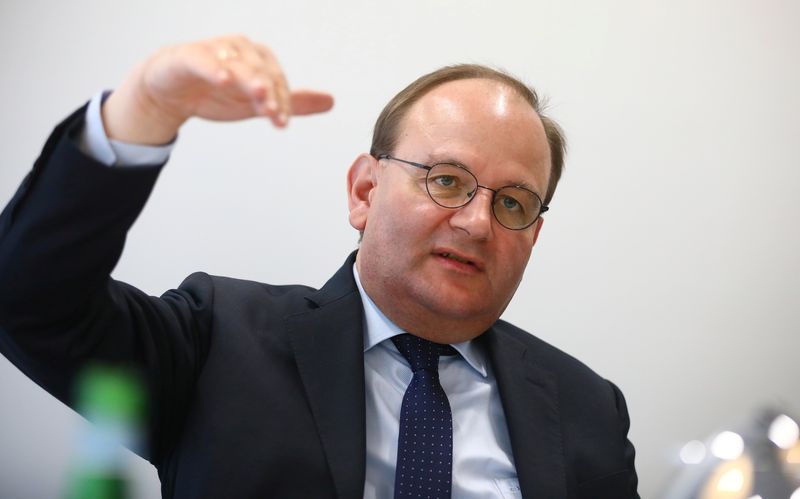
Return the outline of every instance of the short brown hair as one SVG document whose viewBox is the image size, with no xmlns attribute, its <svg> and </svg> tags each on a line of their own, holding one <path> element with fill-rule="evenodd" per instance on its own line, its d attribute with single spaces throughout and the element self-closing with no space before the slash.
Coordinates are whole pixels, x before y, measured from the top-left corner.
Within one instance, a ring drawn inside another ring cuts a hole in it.
<svg viewBox="0 0 800 499">
<path fill-rule="evenodd" d="M 420 77 L 400 92 L 384 107 L 375 124 L 370 154 L 375 157 L 383 154 L 391 154 L 397 142 L 400 124 L 412 105 L 428 92 L 438 86 L 451 81 L 466 79 L 488 79 L 497 81 L 510 87 L 532 107 L 542 121 L 548 142 L 551 158 L 550 180 L 543 202 L 545 206 L 549 204 L 563 170 L 566 147 L 566 141 L 562 130 L 557 123 L 543 114 L 542 104 L 535 90 L 509 74 L 486 66 L 474 64 L 460 64 L 462 65 L 447 66 Z"/>
</svg>

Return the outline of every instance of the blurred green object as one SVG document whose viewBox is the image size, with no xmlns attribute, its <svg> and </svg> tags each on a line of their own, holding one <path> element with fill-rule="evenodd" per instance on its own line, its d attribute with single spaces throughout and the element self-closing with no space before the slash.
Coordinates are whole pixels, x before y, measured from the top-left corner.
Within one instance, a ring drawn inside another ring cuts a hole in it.
<svg viewBox="0 0 800 499">
<path fill-rule="evenodd" d="M 123 476 L 105 475 L 100 474 L 94 475 L 89 471 L 84 470 L 74 473 L 69 482 L 66 499 L 126 499 L 130 497 L 130 493 L 127 480 Z"/>
<path fill-rule="evenodd" d="M 92 422 L 96 418 L 139 426 L 144 414 L 145 395 L 139 379 L 128 370 L 100 365 L 92 365 L 84 370 L 78 378 L 76 384 L 76 406 L 79 412 Z"/>
<path fill-rule="evenodd" d="M 65 499 L 126 499 L 130 497 L 130 489 L 125 470 L 122 446 L 138 451 L 141 442 L 142 424 L 145 413 L 145 393 L 139 378 L 130 370 L 102 365 L 93 365 L 84 369 L 75 382 L 75 405 L 79 412 L 90 421 L 77 439 L 77 455 L 66 486 Z"/>
</svg>

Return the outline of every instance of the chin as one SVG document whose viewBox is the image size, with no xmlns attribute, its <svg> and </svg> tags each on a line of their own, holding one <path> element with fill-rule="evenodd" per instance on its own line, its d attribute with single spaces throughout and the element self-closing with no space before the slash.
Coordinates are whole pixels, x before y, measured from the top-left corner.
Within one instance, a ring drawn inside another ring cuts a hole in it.
<svg viewBox="0 0 800 499">
<path fill-rule="evenodd" d="M 486 302 L 473 299 L 467 300 L 462 300 L 452 296 L 449 300 L 438 300 L 430 305 L 431 310 L 441 317 L 457 322 L 466 322 L 470 323 L 481 322 L 493 323 L 499 316 L 496 309 L 487 306 Z"/>
</svg>

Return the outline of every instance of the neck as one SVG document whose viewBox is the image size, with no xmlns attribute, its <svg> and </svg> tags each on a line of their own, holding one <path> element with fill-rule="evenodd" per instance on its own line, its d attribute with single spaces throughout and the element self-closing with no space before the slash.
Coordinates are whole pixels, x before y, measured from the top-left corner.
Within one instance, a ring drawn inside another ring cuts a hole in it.
<svg viewBox="0 0 800 499">
<path fill-rule="evenodd" d="M 362 293 L 371 301 L 375 308 L 397 327 L 410 334 L 439 344 L 454 344 L 469 341 L 481 335 L 493 324 L 494 320 L 478 321 L 474 319 L 447 319 L 413 302 L 398 307 L 396 300 L 389 299 L 380 292 L 380 286 L 376 289 L 356 271 L 356 278 Z"/>
</svg>

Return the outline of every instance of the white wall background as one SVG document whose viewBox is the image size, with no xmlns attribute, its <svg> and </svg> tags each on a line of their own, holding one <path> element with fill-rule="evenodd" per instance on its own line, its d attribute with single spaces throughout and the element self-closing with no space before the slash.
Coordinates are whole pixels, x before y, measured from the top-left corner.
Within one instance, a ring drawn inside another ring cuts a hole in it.
<svg viewBox="0 0 800 499">
<path fill-rule="evenodd" d="M 190 123 L 132 234 L 115 275 L 155 295 L 178 284 L 189 272 L 199 270 L 272 282 L 321 285 L 355 246 L 357 236 L 346 219 L 345 171 L 356 154 L 368 150 L 372 124 L 385 101 L 414 78 L 447 63 L 478 62 L 508 68 L 550 97 L 552 115 L 564 125 L 570 141 L 567 169 L 522 286 L 504 317 L 570 352 L 622 387 L 628 399 L 643 498 L 657 496 L 668 478 L 680 444 L 747 417 L 764 404 L 800 409 L 798 353 L 800 349 L 800 124 L 799 3 L 791 0 L 547 1 L 408 0 L 401 2 L 342 0 L 336 2 L 231 0 L 226 2 L 140 0 L 136 2 L 4 0 L 0 4 L 0 202 L 10 199 L 54 124 L 98 90 L 115 87 L 132 65 L 161 45 L 237 31 L 272 46 L 294 84 L 328 89 L 338 98 L 334 111 L 326 116 L 296 120 L 287 131 L 277 131 L 261 121 L 233 124 Z M 0 498 L 58 497 L 81 420 L 0 358 Z M 149 464 L 134 460 L 141 498 L 158 496 L 157 479 Z M 287 186 L 310 188 L 314 196 L 299 199 Z"/>
</svg>

